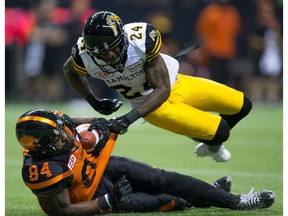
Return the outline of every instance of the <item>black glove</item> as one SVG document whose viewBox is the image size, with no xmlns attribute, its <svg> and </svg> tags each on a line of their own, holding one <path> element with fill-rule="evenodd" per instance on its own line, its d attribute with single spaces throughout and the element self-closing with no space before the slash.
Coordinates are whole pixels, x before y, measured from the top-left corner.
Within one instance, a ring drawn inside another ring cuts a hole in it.
<svg viewBox="0 0 288 216">
<path fill-rule="evenodd" d="M 110 131 L 118 134 L 122 134 L 121 135 L 127 132 L 128 128 L 130 124 L 130 123 L 126 117 L 125 115 L 120 117 L 110 119 L 109 121 L 109 125 Z"/>
<path fill-rule="evenodd" d="M 126 178 L 126 176 L 124 175 L 114 184 L 113 189 L 113 190 L 108 193 L 108 199 L 109 203 L 113 206 L 119 203 L 125 202 L 131 197 L 132 189 L 130 184 Z"/>
<path fill-rule="evenodd" d="M 132 193 L 132 189 L 130 184 L 126 178 L 125 179 L 125 175 L 123 175 L 114 185 L 112 190 L 107 194 L 106 194 L 98 199 L 98 203 L 99 207 L 103 210 L 118 204 L 118 203 L 122 203 L 125 202 L 130 199 Z"/>
<path fill-rule="evenodd" d="M 121 101 L 119 101 L 116 99 L 110 100 L 112 99 L 106 99 L 108 98 L 98 100 L 92 95 L 90 95 L 85 98 L 88 103 L 92 106 L 94 110 L 104 115 L 109 115 L 116 111 L 123 105 Z"/>
<path fill-rule="evenodd" d="M 129 125 L 131 124 L 139 118 L 141 117 L 139 113 L 134 109 L 135 110 L 133 110 L 127 114 L 116 118 L 113 118 L 108 121 L 109 123 L 109 125 L 110 131 L 121 135 L 127 132 Z"/>
<path fill-rule="evenodd" d="M 93 118 L 93 119 L 90 126 L 89 125 L 88 131 L 91 131 L 95 129 L 99 132 L 99 141 L 95 147 L 93 153 L 99 153 L 104 147 L 106 143 L 109 139 L 110 134 L 109 131 L 109 124 L 107 120 L 103 118 Z"/>
<path fill-rule="evenodd" d="M 98 109 L 96 110 L 100 113 L 105 115 L 109 115 L 113 113 L 114 112 L 115 112 L 123 105 L 121 101 L 119 101 L 116 99 L 111 100 L 109 99 L 102 99 L 98 101 L 99 105 Z"/>
</svg>

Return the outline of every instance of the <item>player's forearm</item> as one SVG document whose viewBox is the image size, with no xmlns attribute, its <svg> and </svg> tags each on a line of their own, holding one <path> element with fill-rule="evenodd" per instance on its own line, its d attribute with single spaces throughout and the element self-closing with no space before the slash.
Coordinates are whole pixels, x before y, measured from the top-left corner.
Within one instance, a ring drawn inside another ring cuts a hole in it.
<svg viewBox="0 0 288 216">
<path fill-rule="evenodd" d="M 73 204 L 66 208 L 62 209 L 61 215 L 73 216 L 80 215 L 88 215 L 101 214 L 110 207 L 108 206 L 100 207 L 98 199 L 96 200 L 92 200 L 90 201 L 77 203 Z"/>
<path fill-rule="evenodd" d="M 162 86 L 162 87 L 158 89 L 154 89 L 154 90 L 144 101 L 144 102 L 137 107 L 135 108 L 142 117 L 143 117 L 154 111 L 158 108 L 169 98 L 170 94 L 170 87 L 169 89 L 164 86 Z"/>
<path fill-rule="evenodd" d="M 52 215 L 74 216 L 75 215 L 89 215 L 100 214 L 104 212 L 102 211 L 108 210 L 110 207 L 105 198 L 105 196 L 100 197 L 95 200 L 88 201 L 84 202 L 80 202 L 72 204 L 70 201 L 69 193 L 67 189 L 64 189 L 56 194 L 48 197 L 40 197 L 41 203 L 42 203 L 41 207 L 47 214 Z M 45 207 L 44 209 L 42 208 Z"/>
<path fill-rule="evenodd" d="M 170 90 L 168 90 L 164 88 L 163 88 L 160 90 L 155 91 L 148 96 L 142 104 L 132 110 L 128 113 L 121 117 L 119 118 L 124 118 L 127 125 L 127 127 L 131 124 L 135 122 L 137 120 L 142 117 L 144 117 L 158 108 L 167 100 L 170 94 Z"/>
<path fill-rule="evenodd" d="M 70 200 L 69 196 L 67 197 L 62 197 L 58 199 L 54 197 L 50 197 L 43 202 L 42 200 L 42 205 L 44 204 L 45 208 L 45 212 L 50 214 L 53 215 L 65 215 L 69 216 L 74 215 L 89 215 L 100 214 L 104 212 L 102 211 L 108 210 L 110 207 L 105 198 L 105 196 L 103 196 L 93 200 L 84 202 L 80 202 L 72 204 L 67 200 Z"/>
<path fill-rule="evenodd" d="M 77 126 L 79 125 L 89 123 L 90 125 L 93 119 L 93 117 L 74 117 L 72 118 L 76 127 Z"/>
</svg>

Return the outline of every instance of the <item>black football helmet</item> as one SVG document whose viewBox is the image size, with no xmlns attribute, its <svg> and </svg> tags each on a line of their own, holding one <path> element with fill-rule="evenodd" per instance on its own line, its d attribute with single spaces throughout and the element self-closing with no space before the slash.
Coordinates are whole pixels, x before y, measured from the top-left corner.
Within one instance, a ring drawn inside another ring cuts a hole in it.
<svg viewBox="0 0 288 216">
<path fill-rule="evenodd" d="M 86 21 L 83 28 L 83 38 L 86 50 L 91 57 L 95 57 L 99 59 L 103 60 L 109 65 L 119 71 L 123 71 L 125 63 L 127 59 L 127 52 L 128 44 L 127 37 L 124 31 L 123 23 L 119 16 L 111 12 L 105 11 L 101 11 L 90 16 Z M 115 58 L 108 61 L 100 57 L 101 54 L 115 48 L 119 46 L 120 53 Z M 103 65 L 99 65 L 104 71 L 111 72 L 106 70 L 105 67 L 102 68 Z"/>
<path fill-rule="evenodd" d="M 41 155 L 48 155 L 50 156 L 62 153 L 66 153 L 70 152 L 73 148 L 77 149 L 80 144 L 76 137 L 76 130 L 73 122 L 66 120 L 61 112 L 42 109 L 35 109 L 27 112 L 22 115 L 18 120 L 16 124 L 16 135 L 19 142 L 24 148 L 29 150 L 29 152 L 34 153 Z M 60 137 L 62 129 L 68 136 L 67 142 L 61 150 L 57 150 L 54 145 Z"/>
</svg>

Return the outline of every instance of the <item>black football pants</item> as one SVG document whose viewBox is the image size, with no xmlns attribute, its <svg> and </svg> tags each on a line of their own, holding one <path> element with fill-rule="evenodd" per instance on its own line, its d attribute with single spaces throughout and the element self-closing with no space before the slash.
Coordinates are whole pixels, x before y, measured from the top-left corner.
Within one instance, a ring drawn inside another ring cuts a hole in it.
<svg viewBox="0 0 288 216">
<path fill-rule="evenodd" d="M 152 166 L 126 158 L 112 155 L 105 171 L 105 176 L 108 176 L 114 185 L 121 176 L 126 175 L 126 178 L 132 186 L 133 192 L 132 198 L 126 203 L 119 204 L 113 208 L 113 212 L 146 212 L 157 211 L 164 206 L 172 202 L 174 203 L 174 208 L 169 210 L 179 210 L 184 209 L 187 205 L 197 207 L 208 207 L 213 206 L 223 208 L 232 208 L 239 203 L 239 196 L 228 193 L 207 183 L 187 175 L 183 175 L 178 173 L 152 167 Z"/>
</svg>

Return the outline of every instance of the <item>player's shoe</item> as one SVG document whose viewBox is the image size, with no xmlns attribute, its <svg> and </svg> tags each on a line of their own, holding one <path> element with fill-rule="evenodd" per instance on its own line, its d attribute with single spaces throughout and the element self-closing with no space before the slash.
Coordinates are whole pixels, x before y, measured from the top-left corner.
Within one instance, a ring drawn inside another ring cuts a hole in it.
<svg viewBox="0 0 288 216">
<path fill-rule="evenodd" d="M 254 188 L 252 188 L 250 192 L 248 194 L 244 194 L 240 195 L 240 201 L 238 205 L 235 209 L 238 210 L 246 210 L 259 209 L 268 208 L 274 203 L 275 199 L 275 195 L 273 191 L 268 190 L 264 190 L 257 192 L 253 193 Z"/>
<path fill-rule="evenodd" d="M 232 178 L 228 176 L 225 176 L 221 178 L 212 183 L 211 185 L 217 188 L 219 188 L 227 192 L 230 192 L 231 191 L 232 183 Z"/>
<path fill-rule="evenodd" d="M 194 151 L 197 155 L 199 157 L 204 157 L 209 156 L 213 158 L 216 162 L 225 162 L 229 160 L 230 160 L 231 156 L 230 152 L 224 147 L 224 144 L 222 144 L 220 148 L 215 152 L 214 152 L 210 150 L 208 145 L 203 143 L 199 143 L 195 148 L 195 151 Z"/>
</svg>

